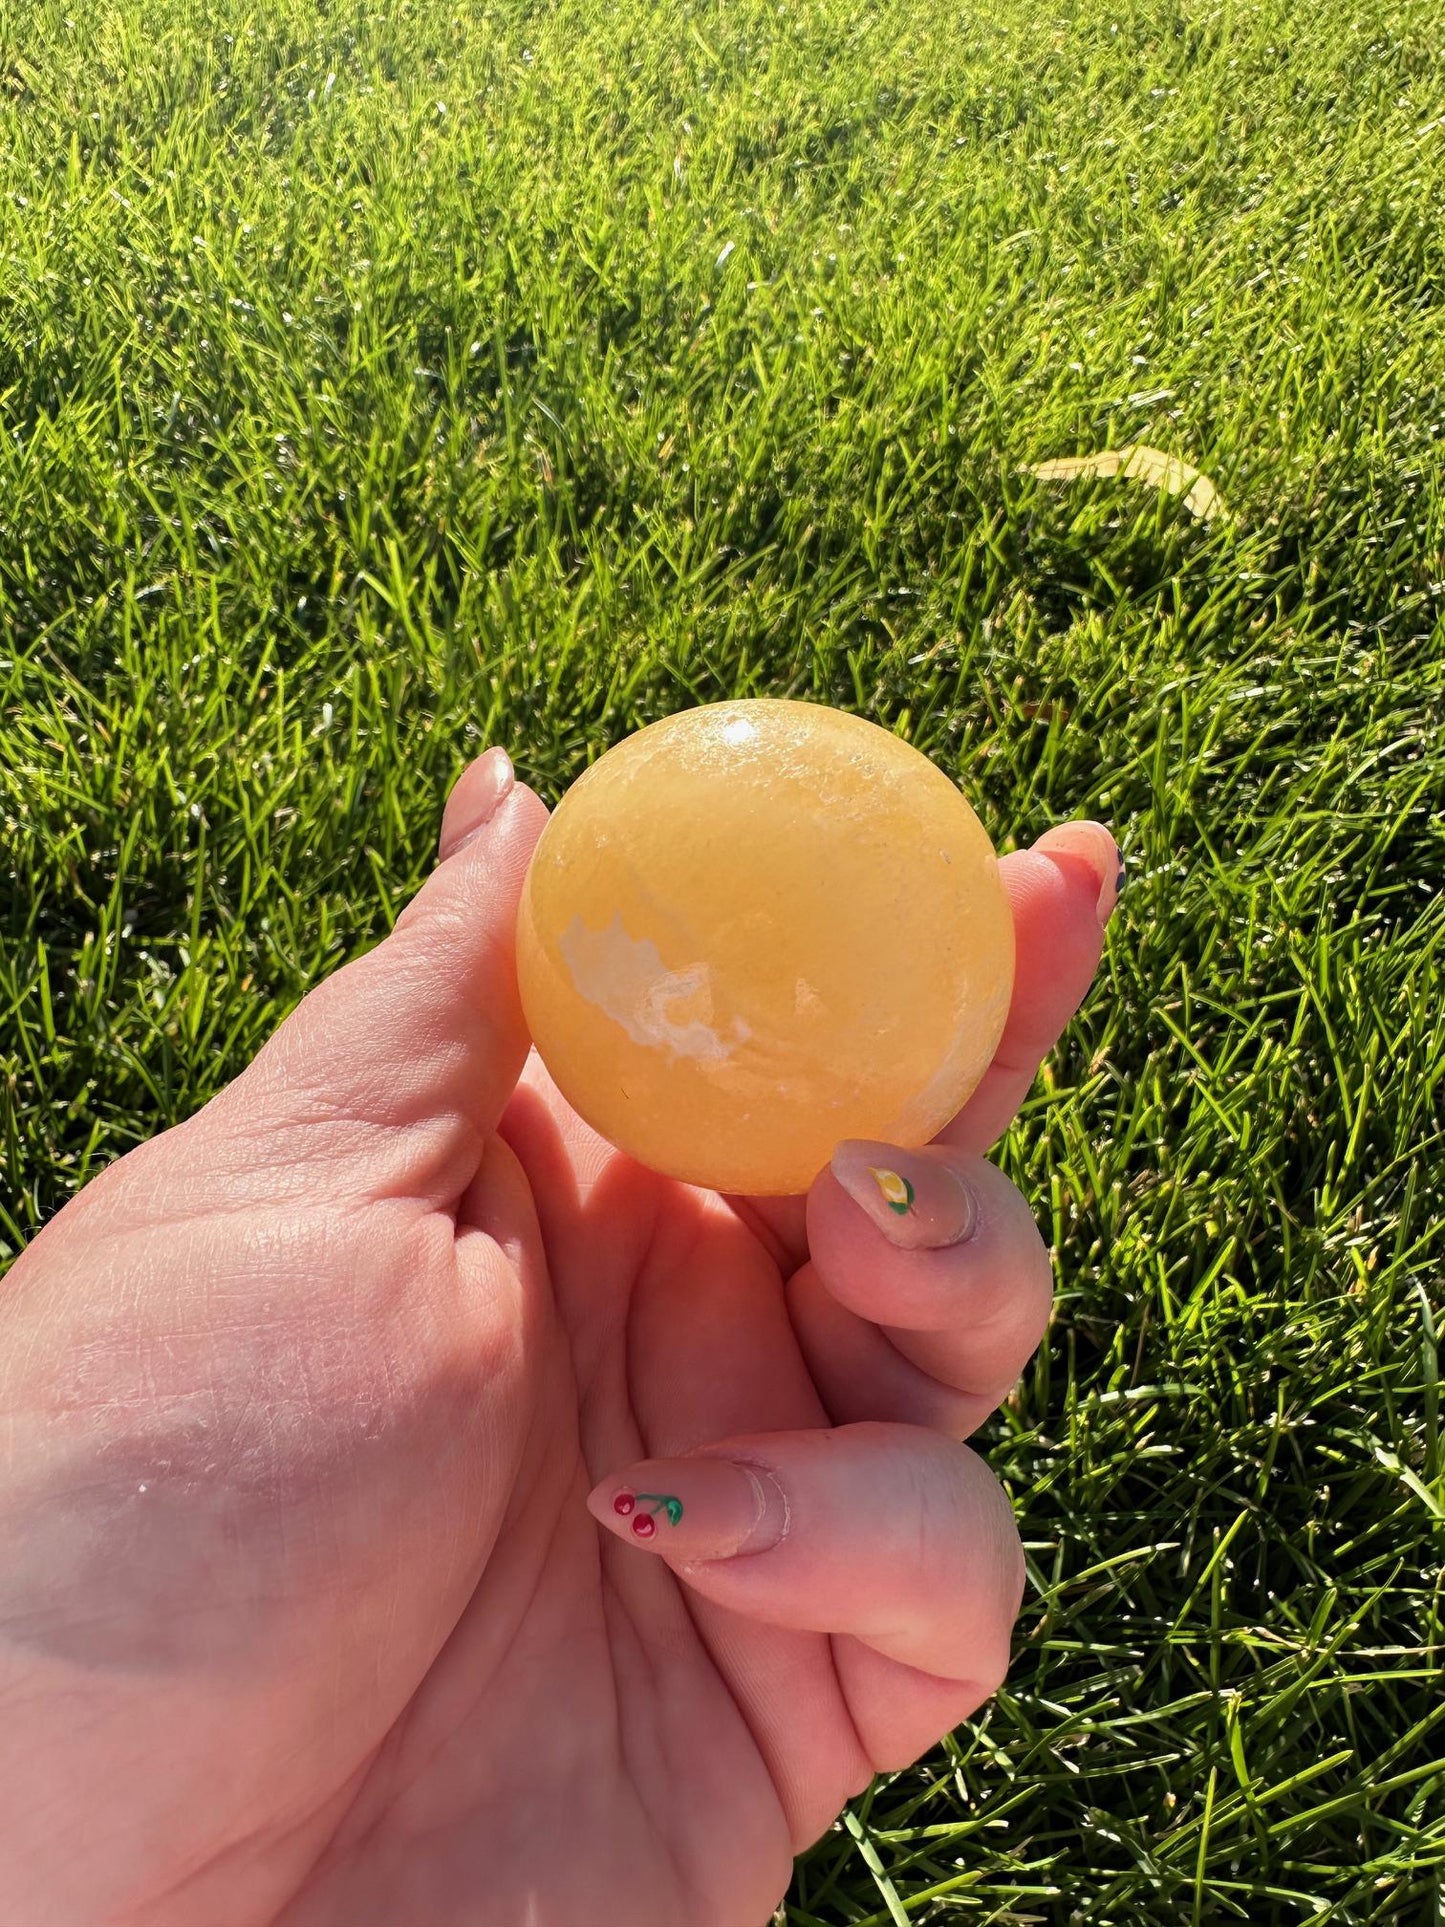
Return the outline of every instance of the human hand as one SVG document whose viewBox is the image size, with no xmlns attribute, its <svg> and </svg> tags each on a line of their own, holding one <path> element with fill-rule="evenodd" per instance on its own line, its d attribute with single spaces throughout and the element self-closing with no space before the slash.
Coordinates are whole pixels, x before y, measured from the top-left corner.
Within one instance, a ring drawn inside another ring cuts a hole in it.
<svg viewBox="0 0 1445 1927">
<path fill-rule="evenodd" d="M 1118 854 L 1101 826 L 1068 824 L 1001 863 L 1019 937 L 1015 1001 L 996 1061 L 967 1108 L 926 1154 L 852 1146 L 822 1175 L 805 1201 L 727 1200 L 661 1179 L 610 1149 L 571 1113 L 528 1048 L 511 963 L 515 905 L 545 810 L 495 750 L 468 769 L 447 803 L 440 865 L 387 940 L 310 993 L 245 1073 L 193 1118 L 116 1163 L 58 1215 L 10 1272 L 0 1307 L 0 1920 L 18 1927 L 760 1927 L 787 1886 L 793 1860 L 876 1771 L 910 1763 L 1002 1681 L 1023 1578 L 1008 1502 L 964 1439 L 1005 1395 L 1046 1329 L 1050 1264 L 1026 1201 L 981 1154 L 1005 1127 L 1095 972 Z M 911 1173 L 915 1208 L 896 1216 L 868 1171 Z"/>
</svg>

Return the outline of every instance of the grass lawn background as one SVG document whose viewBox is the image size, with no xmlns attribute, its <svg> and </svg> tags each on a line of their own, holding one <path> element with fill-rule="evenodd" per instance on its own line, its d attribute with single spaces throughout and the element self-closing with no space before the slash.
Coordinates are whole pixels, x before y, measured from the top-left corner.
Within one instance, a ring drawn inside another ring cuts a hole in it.
<svg viewBox="0 0 1445 1927">
<path fill-rule="evenodd" d="M 961 780 L 1002 849 L 1073 813 L 1113 823 L 1131 873 L 1096 989 L 1000 1153 L 1051 1232 L 1061 1295 L 1052 1338 L 980 1443 L 1016 1498 L 1033 1577 L 1007 1691 L 918 1768 L 880 1782 L 798 1867 L 787 1927 L 915 1921 L 1440 1923 L 1445 1917 L 1444 1490 L 1437 1366 L 1445 1208 L 1445 305 L 1445 67 L 1437 0 L 1049 0 L 471 4 L 469 0 L 0 0 L 0 1256 L 12 1254 L 103 1163 L 195 1108 L 239 1069 L 311 982 L 378 938 L 428 868 L 447 782 L 489 740 L 550 798 L 617 736 L 675 707 L 744 692 L 838 702 L 902 732 Z M 1044 487 L 1026 464 L 1142 440 L 1205 468 L 1231 511 L 1206 523 L 1134 481 Z"/>
</svg>

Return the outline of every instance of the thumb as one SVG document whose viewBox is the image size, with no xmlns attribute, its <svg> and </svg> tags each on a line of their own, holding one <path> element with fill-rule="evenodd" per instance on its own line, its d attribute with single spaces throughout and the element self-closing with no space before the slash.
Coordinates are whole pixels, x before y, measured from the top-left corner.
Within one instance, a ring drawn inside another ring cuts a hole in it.
<svg viewBox="0 0 1445 1927">
<path fill-rule="evenodd" d="M 996 1478 L 975 1453 L 935 1432 L 909 1425 L 865 1422 L 823 1430 L 755 1434 L 719 1442 L 675 1459 L 645 1459 L 609 1476 L 587 1495 L 592 1515 L 627 1545 L 660 1555 L 695 1590 L 731 1611 L 793 1629 L 852 1634 L 896 1660 L 938 1676 L 997 1680 L 1007 1662 L 1009 1632 L 1019 1605 L 1023 1563 L 1010 1506 Z"/>
<path fill-rule="evenodd" d="M 1009 1503 L 995 1477 L 974 1453 L 937 1433 L 904 1424 L 859 1423 L 826 1430 L 755 1434 L 716 1443 L 678 1459 L 642 1461 L 608 1477 L 587 1496 L 592 1516 L 630 1547 L 665 1560 L 686 1587 L 734 1615 L 797 1631 L 829 1634 L 833 1663 L 856 1730 L 875 1768 L 905 1766 L 996 1691 L 1004 1677 L 1024 1580 L 1023 1558 Z"/>
<path fill-rule="evenodd" d="M 267 1140 L 267 1162 L 325 1160 L 357 1171 L 364 1189 L 452 1203 L 465 1187 L 520 1075 L 530 1045 L 515 980 L 515 923 L 527 866 L 548 814 L 537 795 L 516 783 L 506 752 L 494 747 L 468 769 L 456 785 L 444 814 L 441 861 L 385 940 L 310 992 L 238 1080 L 208 1108 L 215 1120 L 254 1124 Z"/>
</svg>

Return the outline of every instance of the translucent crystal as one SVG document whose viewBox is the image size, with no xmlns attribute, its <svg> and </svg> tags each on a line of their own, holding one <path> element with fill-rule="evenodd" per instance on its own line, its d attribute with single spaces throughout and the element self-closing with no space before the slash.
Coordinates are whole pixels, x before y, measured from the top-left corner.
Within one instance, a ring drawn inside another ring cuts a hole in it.
<svg viewBox="0 0 1445 1927">
<path fill-rule="evenodd" d="M 727 1192 L 777 1195 L 804 1191 L 842 1137 L 869 1137 L 915 1147 L 929 1140 L 971 1094 L 996 1050 L 1010 1003 L 1014 961 L 1012 919 L 989 838 L 958 788 L 921 753 L 875 725 L 821 705 L 759 699 L 692 708 L 642 730 L 606 753 L 564 796 L 540 840 L 529 872 L 518 925 L 518 970 L 523 1006 L 542 1060 L 571 1106 L 611 1142 L 662 1173 Z"/>
</svg>

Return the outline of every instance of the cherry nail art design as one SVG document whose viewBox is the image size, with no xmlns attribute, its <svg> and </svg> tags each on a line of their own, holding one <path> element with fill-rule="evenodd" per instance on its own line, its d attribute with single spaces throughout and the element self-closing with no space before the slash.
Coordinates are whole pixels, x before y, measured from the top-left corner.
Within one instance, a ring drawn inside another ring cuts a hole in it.
<svg viewBox="0 0 1445 1927">
<path fill-rule="evenodd" d="M 624 1491 L 614 1496 L 613 1511 L 623 1517 L 632 1517 L 632 1530 L 635 1536 L 644 1539 L 652 1538 L 656 1530 L 656 1515 L 664 1510 L 671 1525 L 675 1526 L 681 1521 L 683 1514 L 683 1503 L 676 1496 L 647 1493 L 634 1494 Z M 647 1510 L 639 1513 L 636 1507 L 647 1502 Z"/>
</svg>

